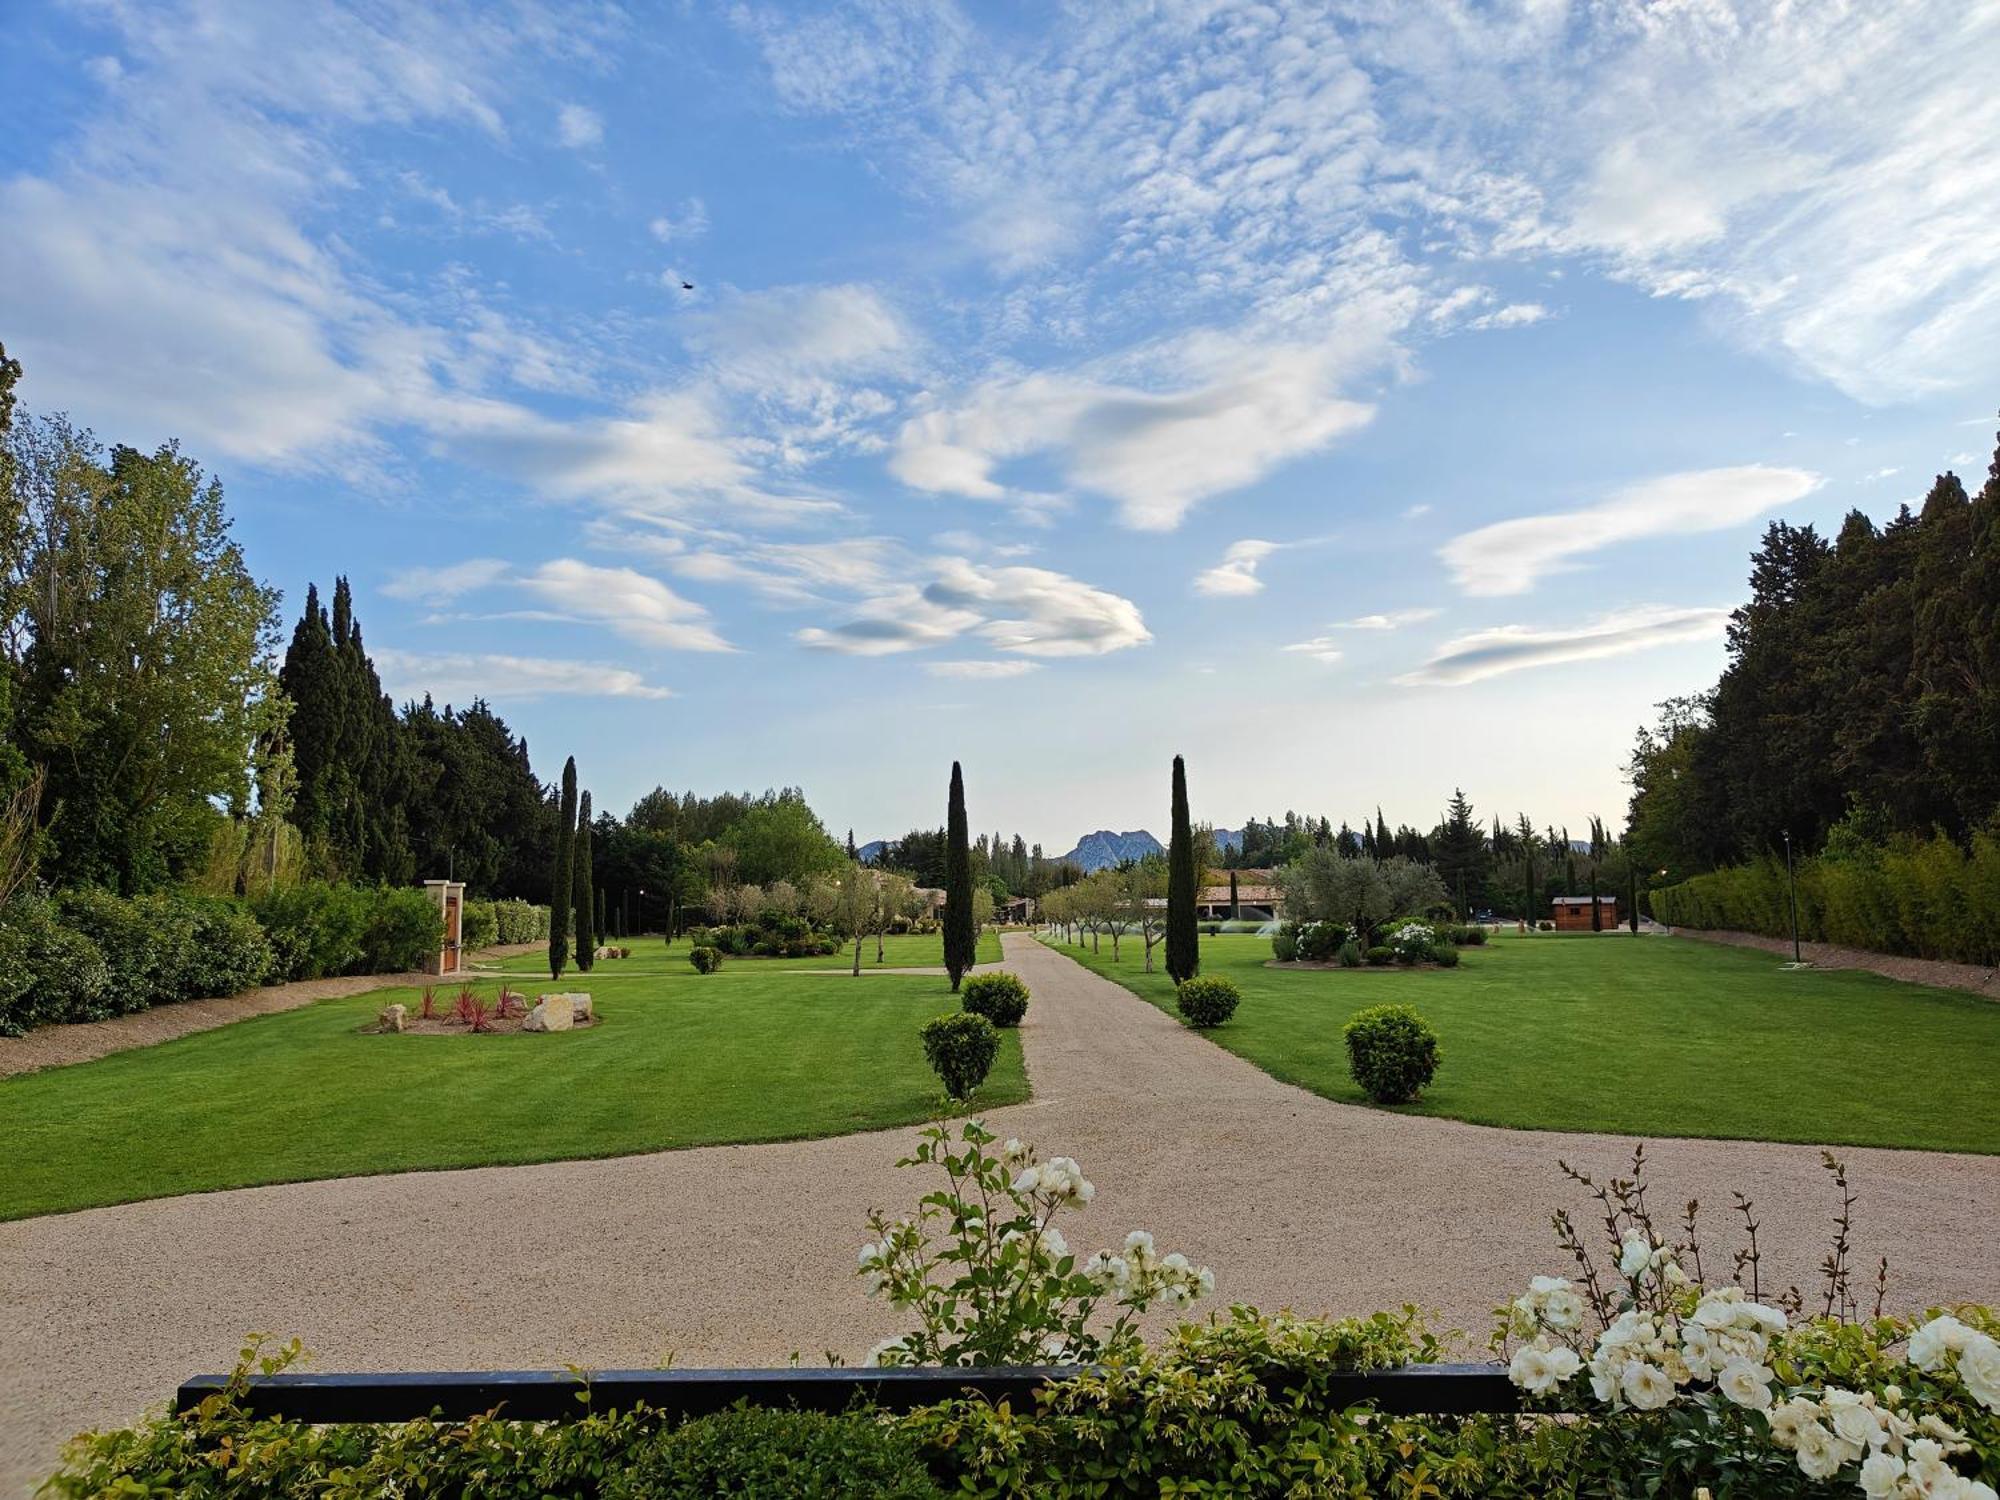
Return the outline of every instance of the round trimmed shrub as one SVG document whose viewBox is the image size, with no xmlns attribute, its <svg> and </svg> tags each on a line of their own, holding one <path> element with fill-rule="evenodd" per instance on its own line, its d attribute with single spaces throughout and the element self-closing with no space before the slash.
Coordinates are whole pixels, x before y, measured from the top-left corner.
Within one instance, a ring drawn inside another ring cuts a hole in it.
<svg viewBox="0 0 2000 1500">
<path fill-rule="evenodd" d="M 1013 1027 L 1020 1023 L 1028 1006 L 1030 993 L 1024 982 L 1013 973 L 996 972 L 967 976 L 961 986 L 962 1010 L 984 1016 L 997 1027 Z"/>
<path fill-rule="evenodd" d="M 988 1074 L 999 1049 L 998 1031 L 985 1016 L 963 1011 L 938 1016 L 922 1026 L 920 1034 L 926 1057 L 952 1099 L 967 1100 Z"/>
<path fill-rule="evenodd" d="M 1379 945 L 1368 948 L 1364 955 L 1365 962 L 1370 966 L 1388 966 L 1395 958 L 1395 950 L 1389 947 Z"/>
<path fill-rule="evenodd" d="M 1181 1013 L 1191 1025 L 1200 1028 L 1211 1028 L 1227 1022 L 1237 1009 L 1241 998 L 1239 989 L 1231 980 L 1218 976 L 1197 976 L 1184 981 L 1176 988 L 1176 1001 Z"/>
<path fill-rule="evenodd" d="M 1367 1008 L 1355 1014 L 1344 1027 L 1352 1077 L 1374 1102 L 1387 1105 L 1407 1103 L 1417 1099 L 1433 1077 L 1441 1059 L 1436 1036 L 1426 1022 L 1408 1006 L 1384 1005 Z"/>
<path fill-rule="evenodd" d="M 715 972 L 722 966 L 723 954 L 720 949 L 712 945 L 703 944 L 692 948 L 689 953 L 689 961 L 697 973 L 705 975 Z"/>
</svg>

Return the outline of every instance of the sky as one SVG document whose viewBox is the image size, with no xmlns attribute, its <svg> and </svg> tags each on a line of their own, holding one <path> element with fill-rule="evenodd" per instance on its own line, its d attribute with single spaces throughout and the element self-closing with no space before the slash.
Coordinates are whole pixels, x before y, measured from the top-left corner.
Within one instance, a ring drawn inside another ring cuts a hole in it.
<svg viewBox="0 0 2000 1500">
<path fill-rule="evenodd" d="M 599 805 L 619 810 L 648 788 L 802 786 L 833 830 L 867 839 L 940 823 L 949 761 L 965 762 L 972 822 L 1062 849 L 1094 827 L 1165 829 L 1170 756 L 1187 755 L 1194 816 L 1228 826 L 1286 810 L 1429 825 L 1455 786 L 1484 814 L 1621 823 L 1632 735 L 1659 700 L 1712 684 L 1759 532 L 1774 517 L 1829 526 L 1854 506 L 1884 520 L 1946 468 L 1983 474 L 2000 394 L 2000 12 L 1997 0 L 1738 5 L 1727 0 L 1126 4 L 341 5 L 260 0 L 15 3 L 0 24 L 0 340 L 27 368 L 20 399 L 136 446 L 176 439 L 223 482 L 253 572 L 283 592 L 287 633 L 309 583 L 349 576 L 368 645 L 396 696 L 493 702 L 549 775 L 572 752 Z"/>
</svg>

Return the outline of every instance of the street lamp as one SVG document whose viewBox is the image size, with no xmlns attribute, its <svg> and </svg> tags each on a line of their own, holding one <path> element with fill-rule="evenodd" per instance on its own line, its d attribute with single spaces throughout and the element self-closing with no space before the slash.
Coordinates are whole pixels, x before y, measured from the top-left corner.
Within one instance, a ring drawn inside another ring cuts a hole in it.
<svg viewBox="0 0 2000 1500">
<path fill-rule="evenodd" d="M 1788 883 L 1788 891 L 1795 967 L 1803 967 L 1803 963 L 1799 932 L 1798 914 L 1792 842 L 1788 829 L 1781 832 L 1785 843 Z"/>
</svg>

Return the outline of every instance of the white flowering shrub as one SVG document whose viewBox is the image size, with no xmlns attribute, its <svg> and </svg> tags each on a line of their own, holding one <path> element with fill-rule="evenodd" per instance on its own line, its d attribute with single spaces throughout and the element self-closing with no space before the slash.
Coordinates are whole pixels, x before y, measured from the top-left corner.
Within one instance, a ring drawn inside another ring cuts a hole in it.
<svg viewBox="0 0 2000 1500">
<path fill-rule="evenodd" d="M 1154 1304 L 1181 1308 L 1213 1292 L 1214 1275 L 1178 1253 L 1158 1254 L 1151 1234 L 1134 1229 L 1116 1250 L 1100 1250 L 1079 1263 L 1056 1219 L 1086 1209 L 1096 1192 L 1075 1161 L 1064 1156 L 1038 1162 L 1034 1149 L 1012 1139 L 992 1150 L 996 1139 L 977 1119 L 962 1124 L 956 1138 L 943 1123 L 924 1130 L 917 1151 L 897 1165 L 936 1169 L 944 1185 L 923 1195 L 915 1215 L 891 1220 L 878 1211 L 868 1217 L 873 1238 L 859 1250 L 857 1272 L 871 1292 L 912 1313 L 916 1327 L 876 1346 L 866 1359 L 869 1365 L 1000 1365 L 1084 1363 L 1131 1355 L 1139 1349 L 1136 1318 Z M 1108 1327 L 1093 1326 L 1101 1311 L 1111 1315 Z"/>
<path fill-rule="evenodd" d="M 1388 944 L 1395 954 L 1398 962 L 1412 964 L 1428 960 L 1438 942 L 1436 930 L 1427 924 L 1413 921 L 1402 924 L 1390 933 Z"/>
<path fill-rule="evenodd" d="M 1965 1412 L 1968 1399 L 1989 1414 L 2000 1414 L 2000 1346 L 1991 1333 L 1944 1313 L 1914 1326 L 1881 1315 L 1887 1261 L 1877 1270 L 1874 1317 L 1862 1321 L 1849 1267 L 1849 1214 L 1854 1200 L 1839 1162 L 1824 1158 L 1843 1197 L 1834 1246 L 1823 1265 L 1825 1288 L 1818 1315 L 1808 1318 L 1796 1287 L 1767 1303 L 1758 1282 L 1757 1226 L 1749 1200 L 1736 1198 L 1750 1237 L 1727 1284 L 1704 1285 L 1694 1203 L 1687 1207 L 1679 1242 L 1668 1244 L 1645 1205 L 1643 1147 L 1634 1159 L 1634 1176 L 1601 1186 L 1565 1167 L 1599 1199 L 1616 1271 L 1602 1274 L 1565 1213 L 1554 1216 L 1560 1239 L 1579 1267 L 1579 1280 L 1542 1275 L 1505 1309 L 1495 1344 L 1511 1352 L 1507 1371 L 1516 1387 L 1570 1409 L 1660 1414 L 1654 1427 L 1634 1432 L 1635 1443 L 1650 1450 L 1634 1466 L 1664 1479 L 1712 1478 L 1728 1493 L 1779 1495 L 1857 1492 L 1874 1500 L 2000 1500 L 1990 1486 L 1959 1471 L 1955 1459 L 1979 1463 L 1975 1444 L 1935 1408 Z M 1908 1338 L 1901 1370 L 1882 1354 Z"/>
</svg>

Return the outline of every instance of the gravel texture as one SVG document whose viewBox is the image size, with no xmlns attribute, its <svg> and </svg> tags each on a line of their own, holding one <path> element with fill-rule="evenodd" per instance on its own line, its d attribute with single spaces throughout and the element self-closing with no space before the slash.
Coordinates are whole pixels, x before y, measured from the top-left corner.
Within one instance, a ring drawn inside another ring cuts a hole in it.
<svg viewBox="0 0 2000 1500">
<path fill-rule="evenodd" d="M 1907 957 L 1817 942 L 1802 942 L 1799 949 L 1807 962 L 1821 968 L 1866 970 L 1900 981 L 1969 992 L 2000 1001 L 2000 970 L 1958 963 Z M 1672 930 L 1678 936 L 1790 956 L 1793 950 L 1790 939 L 1730 930 L 1703 930 L 1683 927 Z"/>
<path fill-rule="evenodd" d="M 868 1207 L 904 1208 L 930 1183 L 892 1166 L 915 1138 L 908 1128 L 819 1141 L 699 1149 L 619 1159 L 328 1181 L 192 1196 L 0 1225 L 0 1493 L 20 1493 L 51 1468 L 60 1436 L 85 1425 L 125 1422 L 192 1372 L 225 1369 L 248 1329 L 302 1336 L 321 1369 L 462 1368 L 765 1364 L 836 1351 L 851 1359 L 899 1327 L 892 1311 L 863 1297 L 853 1263 Z M 1035 1100 L 993 1113 L 995 1128 L 1080 1160 L 1100 1191 L 1065 1228 L 1081 1254 L 1142 1226 L 1216 1270 L 1219 1300 L 1342 1314 L 1417 1302 L 1482 1347 L 1492 1307 L 1534 1273 L 1567 1270 L 1549 1237 L 1548 1210 L 1566 1204 L 1589 1225 L 1588 1202 L 1556 1173 L 1557 1156 L 1601 1176 L 1623 1167 L 1633 1143 L 1617 1137 L 1508 1131 L 1340 1105 L 1280 1083 L 1026 935 L 1006 936 L 1006 960 L 1035 993 L 1022 1033 Z M 1889 1253 L 1893 1307 L 2000 1297 L 2000 1158 L 1860 1149 L 1844 1152 L 1860 1196 L 1855 1243 L 1863 1268 Z M 1673 1139 L 1648 1147 L 1655 1205 L 1704 1200 L 1711 1265 L 1723 1259 L 1729 1189 L 1742 1187 L 1759 1205 L 1768 1285 L 1811 1280 L 1835 1202 L 1814 1147 Z M 1560 1038 L 1551 1037 L 1551 1075 L 1564 1066 Z"/>
<path fill-rule="evenodd" d="M 126 1050 L 148 1046 L 257 1016 L 291 1010 L 325 999 L 347 997 L 378 989 L 435 984 L 442 989 L 479 976 L 475 970 L 482 960 L 512 956 L 545 948 L 545 943 L 493 947 L 472 956 L 473 972 L 444 979 L 421 973 L 334 977 L 261 987 L 232 996 L 181 1002 L 104 1020 L 47 1026 L 18 1038 L 0 1038 L 0 1078 L 90 1060 Z"/>
</svg>

